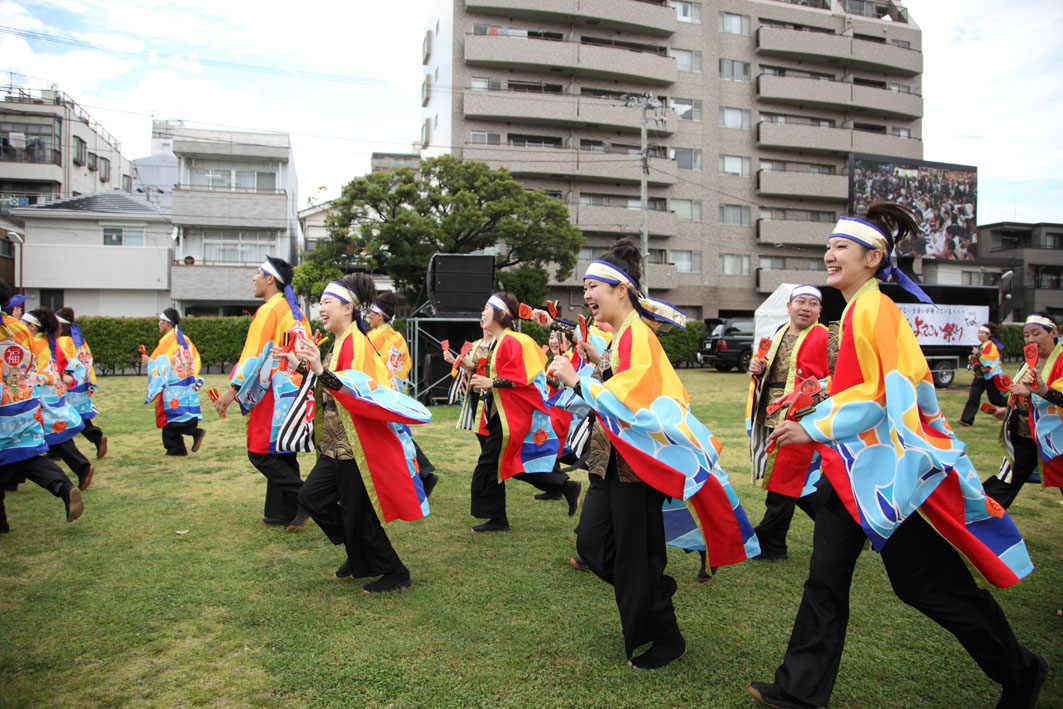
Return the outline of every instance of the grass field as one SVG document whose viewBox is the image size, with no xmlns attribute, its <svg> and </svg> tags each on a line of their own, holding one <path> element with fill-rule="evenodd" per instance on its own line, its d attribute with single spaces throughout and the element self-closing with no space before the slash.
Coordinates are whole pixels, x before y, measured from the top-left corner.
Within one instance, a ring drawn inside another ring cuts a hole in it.
<svg viewBox="0 0 1063 709">
<path fill-rule="evenodd" d="M 612 587 L 570 567 L 576 521 L 565 516 L 564 503 L 534 501 L 534 488 L 516 481 L 507 484 L 511 533 L 488 535 L 470 533 L 469 481 L 478 448 L 471 433 L 455 431 L 456 408 L 434 407 L 432 423 L 414 432 L 442 475 L 425 520 L 387 525 L 388 535 L 414 576 L 412 589 L 382 597 L 367 597 L 356 580 L 337 581 L 332 574 L 344 558 L 312 522 L 295 533 L 260 526 L 265 479 L 246 460 L 243 424 L 234 408 L 226 421 L 205 411 L 208 435 L 201 452 L 184 459 L 165 458 L 151 407 L 143 406 L 144 377 L 101 378 L 97 399 L 111 451 L 99 464 L 82 519 L 66 524 L 61 502 L 30 483 L 6 498 L 12 533 L 0 536 L 0 705 L 15 707 L 151 706 L 436 706 L 753 707 L 744 685 L 752 679 L 769 679 L 783 654 L 807 569 L 812 523 L 798 512 L 790 536 L 790 560 L 776 563 L 746 563 L 723 569 L 711 583 L 696 584 L 697 556 L 670 549 L 669 571 L 680 583 L 674 604 L 690 650 L 687 657 L 658 672 L 636 673 L 626 666 Z M 856 569 L 848 642 L 832 707 L 992 707 L 999 692 L 947 633 L 894 597 L 877 555 L 865 551 Z M 1038 569 L 1019 586 L 995 593 L 1023 643 L 1063 666 L 1063 506 L 1059 492 L 1028 484 L 1012 510 Z M 763 492 L 750 484 L 743 413 L 747 379 L 741 374 L 681 369 L 699 416 L 725 445 L 722 460 L 753 523 L 763 512 Z M 998 422 L 980 414 L 973 429 L 959 429 L 983 478 L 999 465 Z M 966 396 L 965 379 L 941 396 L 947 417 L 956 422 Z M 1041 706 L 1063 706 L 1063 670 L 1050 675 Z M 222 376 L 211 375 L 207 385 L 222 385 Z M 313 463 L 308 455 L 302 461 L 304 475 Z"/>
</svg>

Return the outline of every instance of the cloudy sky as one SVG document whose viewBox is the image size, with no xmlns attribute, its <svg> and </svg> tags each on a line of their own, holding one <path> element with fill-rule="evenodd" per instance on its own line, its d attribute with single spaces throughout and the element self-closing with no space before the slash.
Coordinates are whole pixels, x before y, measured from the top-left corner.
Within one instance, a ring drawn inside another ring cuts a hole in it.
<svg viewBox="0 0 1063 709">
<path fill-rule="evenodd" d="M 372 151 L 406 152 L 420 131 L 421 39 L 432 0 L 327 0 L 297 4 L 267 0 L 0 0 L 0 67 L 5 81 L 41 88 L 57 83 L 123 143 L 123 153 L 134 158 L 149 154 L 151 117 L 182 119 L 193 125 L 281 131 L 292 134 L 302 204 L 324 187 L 323 196 L 335 196 L 346 181 L 367 171 Z M 909 0 L 906 4 L 923 31 L 925 116 L 923 127 L 926 160 L 978 165 L 980 182 L 979 223 L 1007 220 L 1063 222 L 1063 89 L 1063 3 L 1059 0 Z M 66 44 L 13 34 L 10 29 L 65 38 Z M 224 62 L 255 66 L 260 72 L 223 68 Z"/>
</svg>

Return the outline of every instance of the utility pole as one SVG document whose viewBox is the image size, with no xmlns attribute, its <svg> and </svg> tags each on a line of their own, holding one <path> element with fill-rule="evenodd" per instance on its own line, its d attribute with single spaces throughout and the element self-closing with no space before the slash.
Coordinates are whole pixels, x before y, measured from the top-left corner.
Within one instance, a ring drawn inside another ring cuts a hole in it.
<svg viewBox="0 0 1063 709">
<path fill-rule="evenodd" d="M 663 104 L 656 98 L 646 93 L 638 97 L 630 97 L 627 104 L 641 107 L 640 147 L 641 165 L 640 189 L 641 233 L 640 251 L 641 250 L 645 267 L 642 277 L 642 289 L 643 295 L 649 297 L 649 280 L 648 276 L 650 260 L 648 229 L 648 188 L 649 164 L 648 126 L 650 119 L 650 110 L 661 108 Z"/>
</svg>

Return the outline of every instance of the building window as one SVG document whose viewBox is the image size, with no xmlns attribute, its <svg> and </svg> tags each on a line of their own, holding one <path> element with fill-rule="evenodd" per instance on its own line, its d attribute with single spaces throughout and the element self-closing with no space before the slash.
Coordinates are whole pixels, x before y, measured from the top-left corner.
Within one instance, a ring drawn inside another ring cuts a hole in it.
<svg viewBox="0 0 1063 709">
<path fill-rule="evenodd" d="M 61 289 L 45 289 L 41 288 L 39 292 L 40 300 L 40 307 L 47 308 L 54 312 L 60 309 L 64 306 L 64 291 Z"/>
<path fill-rule="evenodd" d="M 886 134 L 887 132 L 886 126 L 882 125 L 864 123 L 854 122 L 853 126 L 853 130 L 882 134 Z"/>
<path fill-rule="evenodd" d="M 557 190 L 543 190 L 544 194 L 550 197 L 554 198 L 558 200 L 562 200 L 563 196 L 562 192 Z"/>
<path fill-rule="evenodd" d="M 46 163 L 61 165 L 61 124 L 58 118 L 47 123 L 24 123 L 10 121 L 11 116 L 4 116 L 0 124 L 0 161 L 12 162 Z"/>
<path fill-rule="evenodd" d="M 702 222 L 702 202 L 699 200 L 681 199 L 670 199 L 671 211 L 675 213 L 678 221 L 689 222 Z"/>
<path fill-rule="evenodd" d="M 1037 288 L 1043 289 L 1060 290 L 1063 286 L 1063 269 L 1055 266 L 1043 266 L 1037 268 Z"/>
<path fill-rule="evenodd" d="M 676 266 L 677 272 L 684 273 L 701 273 L 701 257 L 702 255 L 700 251 L 681 250 L 673 250 L 671 253 L 671 263 Z"/>
<path fill-rule="evenodd" d="M 240 264 L 258 264 L 263 262 L 267 256 L 276 246 L 276 235 L 266 231 L 224 231 L 204 230 L 203 235 L 203 246 L 204 260 L 209 263 Z"/>
<path fill-rule="evenodd" d="M 509 146 L 520 147 L 553 148 L 560 148 L 562 145 L 562 138 L 554 136 L 528 135 L 517 134 L 508 134 Z"/>
<path fill-rule="evenodd" d="M 911 49 L 911 43 L 907 40 L 894 39 L 889 41 L 895 46 L 899 47 L 903 49 Z"/>
<path fill-rule="evenodd" d="M 758 266 L 760 270 L 785 270 L 786 266 L 786 258 L 781 256 L 759 256 Z"/>
<path fill-rule="evenodd" d="M 425 75 L 422 85 L 421 96 L 422 106 L 426 106 L 430 100 L 431 92 L 431 75 Z"/>
<path fill-rule="evenodd" d="M 540 82 L 518 81 L 509 80 L 507 86 L 510 91 L 532 93 L 539 93 L 562 94 L 564 85 Z"/>
<path fill-rule="evenodd" d="M 700 171 L 702 167 L 702 151 L 699 149 L 673 148 L 671 151 L 671 158 L 677 162 L 677 169 L 686 170 Z"/>
<path fill-rule="evenodd" d="M 110 161 L 108 158 L 98 157 L 99 175 L 99 180 L 102 182 L 108 182 L 110 179 Z"/>
<path fill-rule="evenodd" d="M 432 128 L 431 123 L 431 119 L 426 118 L 423 123 L 421 129 L 421 136 L 420 136 L 422 148 L 426 148 L 431 142 L 431 132 Z"/>
<path fill-rule="evenodd" d="M 83 166 L 87 163 L 88 159 L 87 143 L 81 138 L 77 136 L 73 136 L 74 153 L 73 158 L 74 164 Z"/>
<path fill-rule="evenodd" d="M 595 247 L 583 246 L 579 252 L 578 256 L 578 260 L 583 261 L 591 261 L 596 260 L 605 254 L 606 249 L 601 247 Z"/>
<path fill-rule="evenodd" d="M 669 53 L 676 61 L 678 71 L 693 72 L 702 72 L 702 53 L 699 51 L 680 49 L 670 49 Z"/>
<path fill-rule="evenodd" d="M 1063 248 L 1063 233 L 1045 233 L 1043 247 L 1046 249 L 1059 249 Z"/>
<path fill-rule="evenodd" d="M 701 24 L 701 4 L 699 3 L 676 0 L 669 0 L 669 6 L 676 10 L 678 22 L 694 23 Z"/>
<path fill-rule="evenodd" d="M 751 225 L 751 207 L 746 205 L 722 204 L 719 207 L 719 222 L 724 225 L 747 226 Z"/>
<path fill-rule="evenodd" d="M 749 82 L 751 79 L 751 63 L 737 60 L 727 59 L 719 59 L 719 78 L 723 80 L 743 82 Z"/>
<path fill-rule="evenodd" d="M 274 171 L 259 171 L 250 169 L 212 168 L 196 168 L 191 170 L 191 187 L 216 191 L 267 192 L 276 192 L 277 176 Z"/>
<path fill-rule="evenodd" d="M 908 85 L 892 83 L 888 85 L 891 91 L 899 93 L 912 94 L 912 87 Z"/>
<path fill-rule="evenodd" d="M 719 272 L 721 275 L 744 276 L 750 275 L 750 256 L 743 254 L 720 254 L 719 259 Z"/>
<path fill-rule="evenodd" d="M 751 35 L 750 16 L 721 12 L 719 15 L 719 31 L 721 32 L 739 35 Z"/>
<path fill-rule="evenodd" d="M 96 171 L 98 168 L 98 157 L 96 153 L 90 152 L 88 154 L 88 162 L 87 166 L 88 170 L 92 171 Z"/>
<path fill-rule="evenodd" d="M 14 258 L 14 243 L 6 238 L 4 239 L 0 239 L 0 257 L 9 258 Z"/>
<path fill-rule="evenodd" d="M 751 171 L 751 158 L 747 157 L 724 155 L 719 155 L 719 170 L 722 175 L 745 177 L 750 177 Z"/>
<path fill-rule="evenodd" d="M 748 109 L 743 109 L 727 107 L 720 107 L 719 112 L 719 127 L 748 130 L 751 126 L 751 111 Z"/>
<path fill-rule="evenodd" d="M 662 265 L 668 263 L 666 249 L 652 248 L 649 251 L 649 257 L 646 263 Z"/>
<path fill-rule="evenodd" d="M 501 145 L 501 134 L 499 133 L 481 132 L 475 131 L 471 133 L 471 143 L 476 144 L 497 145 Z"/>
<path fill-rule="evenodd" d="M 471 88 L 474 90 L 502 90 L 502 80 L 497 78 L 477 77 L 473 77 L 471 80 Z"/>
<path fill-rule="evenodd" d="M 679 120 L 698 121 L 702 121 L 702 101 L 698 100 L 681 98 L 674 98 L 670 100 L 671 106 L 677 113 Z"/>
<path fill-rule="evenodd" d="M 910 128 L 902 127 L 890 127 L 890 133 L 895 136 L 905 138 L 911 138 L 911 132 Z"/>
<path fill-rule="evenodd" d="M 106 246 L 144 246 L 144 232 L 142 228 L 134 228 L 104 227 L 102 244 Z"/>
</svg>

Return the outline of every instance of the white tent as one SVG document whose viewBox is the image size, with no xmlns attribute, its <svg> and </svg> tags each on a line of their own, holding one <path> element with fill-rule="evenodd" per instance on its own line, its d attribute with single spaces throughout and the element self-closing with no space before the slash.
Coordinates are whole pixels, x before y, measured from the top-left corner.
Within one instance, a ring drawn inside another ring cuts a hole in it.
<svg viewBox="0 0 1063 709">
<path fill-rule="evenodd" d="M 800 284 L 789 284 L 785 283 L 778 286 L 770 296 L 756 309 L 754 317 L 754 336 L 753 347 L 755 351 L 760 340 L 765 337 L 770 338 L 779 326 L 789 321 L 789 316 L 786 308 L 791 291 Z"/>
</svg>

